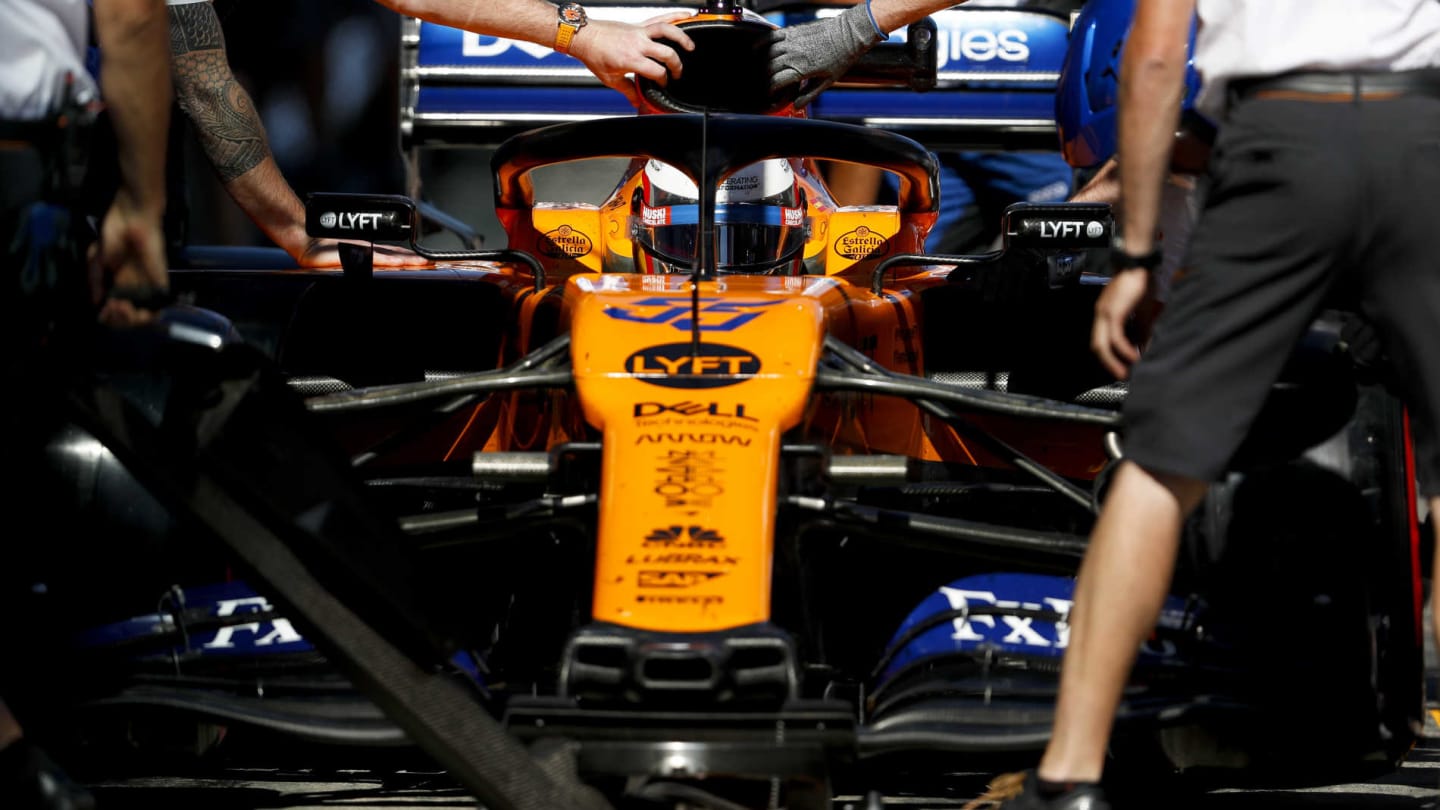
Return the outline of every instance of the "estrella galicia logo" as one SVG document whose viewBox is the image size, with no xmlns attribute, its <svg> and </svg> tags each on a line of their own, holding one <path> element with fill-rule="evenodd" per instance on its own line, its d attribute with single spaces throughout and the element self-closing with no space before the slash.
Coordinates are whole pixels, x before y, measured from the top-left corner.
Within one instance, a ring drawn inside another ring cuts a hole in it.
<svg viewBox="0 0 1440 810">
<path fill-rule="evenodd" d="M 689 298 L 655 297 L 620 305 L 609 305 L 603 310 L 607 316 L 614 319 L 636 323 L 657 324 L 668 324 L 677 330 L 690 331 L 694 328 L 696 313 Z M 737 300 L 712 297 L 701 297 L 698 309 L 699 331 L 731 332 L 763 314 L 766 308 L 783 303 L 785 299 Z"/>
<path fill-rule="evenodd" d="M 761 362 L 753 353 L 733 346 L 714 343 L 700 343 L 697 350 L 692 343 L 673 343 L 647 347 L 632 354 L 625 360 L 625 370 L 646 383 L 669 388 L 703 389 L 723 387 L 737 384 L 760 372 Z"/>
<path fill-rule="evenodd" d="M 545 233 L 539 241 L 539 248 L 541 253 L 552 258 L 576 258 L 587 255 L 591 252 L 593 245 L 591 238 L 582 232 L 573 228 L 569 225 L 561 225 L 560 227 Z"/>
<path fill-rule="evenodd" d="M 845 258 L 858 260 L 880 255 L 886 251 L 888 244 L 886 237 L 880 233 L 862 225 L 851 231 L 841 235 L 834 244 L 834 248 L 837 253 Z"/>
</svg>

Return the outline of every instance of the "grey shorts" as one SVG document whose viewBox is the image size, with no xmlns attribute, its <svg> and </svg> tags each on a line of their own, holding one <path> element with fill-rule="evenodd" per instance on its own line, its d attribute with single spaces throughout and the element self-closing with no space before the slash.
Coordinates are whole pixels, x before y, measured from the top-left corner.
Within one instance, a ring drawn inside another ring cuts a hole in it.
<svg viewBox="0 0 1440 810">
<path fill-rule="evenodd" d="M 1356 291 L 1349 304 L 1377 324 L 1411 417 L 1421 491 L 1440 495 L 1440 290 L 1440 98 L 1404 96 L 1385 100 L 1330 102 L 1254 99 L 1237 102 L 1221 129 L 1211 160 L 1206 197 L 1183 270 L 1146 351 L 1134 369 L 1124 413 L 1125 454 L 1146 469 L 1213 481 L 1226 470 L 1296 343 L 1337 289 Z"/>
</svg>

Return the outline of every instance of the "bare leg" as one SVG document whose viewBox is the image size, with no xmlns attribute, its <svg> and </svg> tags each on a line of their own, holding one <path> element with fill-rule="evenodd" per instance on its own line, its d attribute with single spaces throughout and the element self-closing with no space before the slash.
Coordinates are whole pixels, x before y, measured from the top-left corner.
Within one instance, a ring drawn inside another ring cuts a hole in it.
<svg viewBox="0 0 1440 810">
<path fill-rule="evenodd" d="M 1153 475 L 1128 461 L 1119 469 L 1094 530 L 1077 581 L 1074 606 L 1070 616 L 1070 640 L 1064 659 L 1053 735 L 1037 771 L 1040 778 L 1053 781 L 1099 781 L 1115 713 L 1140 644 L 1152 632 L 1171 581 L 1182 522 L 1204 495 L 1206 483 L 1190 479 Z"/>
<path fill-rule="evenodd" d="M 18 721 L 9 710 L 4 702 L 0 699 L 0 750 L 23 738 L 23 731 Z"/>
</svg>

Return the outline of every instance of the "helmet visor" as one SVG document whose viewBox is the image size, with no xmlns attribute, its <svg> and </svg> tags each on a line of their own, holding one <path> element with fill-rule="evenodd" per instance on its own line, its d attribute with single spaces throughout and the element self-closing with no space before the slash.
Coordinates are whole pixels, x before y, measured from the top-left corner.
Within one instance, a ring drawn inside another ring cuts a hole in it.
<svg viewBox="0 0 1440 810">
<path fill-rule="evenodd" d="M 732 203 L 716 206 L 714 222 L 714 251 L 718 272 L 751 274 L 788 273 L 790 263 L 804 248 L 808 233 L 804 208 L 754 203 Z M 665 265 L 663 272 L 689 272 L 692 268 L 700 235 L 699 207 L 696 203 L 654 207 L 643 205 L 633 224 L 634 240 L 654 258 Z"/>
</svg>

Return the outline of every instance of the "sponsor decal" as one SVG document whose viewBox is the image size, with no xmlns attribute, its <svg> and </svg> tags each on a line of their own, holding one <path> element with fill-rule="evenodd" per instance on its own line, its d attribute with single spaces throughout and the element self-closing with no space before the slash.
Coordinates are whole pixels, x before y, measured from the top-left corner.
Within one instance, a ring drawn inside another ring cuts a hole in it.
<svg viewBox="0 0 1440 810">
<path fill-rule="evenodd" d="M 954 631 L 951 638 L 963 641 L 997 640 L 1002 643 L 1047 648 L 1052 647 L 1063 648 L 1068 645 L 1069 625 L 1063 620 L 1047 627 L 1037 628 L 1033 626 L 1034 618 L 1008 615 L 978 615 L 953 619 Z M 1065 599 L 1045 598 L 1043 604 L 998 599 L 993 592 L 942 587 L 938 591 L 946 597 L 953 609 L 964 610 L 977 604 L 1004 608 L 1053 611 L 1067 618 L 1073 602 Z"/>
<path fill-rule="evenodd" d="M 637 573 L 637 587 L 648 589 L 686 589 L 704 584 L 725 575 L 724 571 L 652 570 L 642 570 Z"/>
<path fill-rule="evenodd" d="M 800 208 L 787 208 L 783 208 L 783 225 L 787 227 L 800 227 L 804 221 L 804 211 Z"/>
<path fill-rule="evenodd" d="M 838 237 L 834 244 L 835 252 L 846 258 L 859 260 L 883 254 L 887 250 L 888 242 L 884 235 L 863 225 Z"/>
<path fill-rule="evenodd" d="M 573 228 L 569 225 L 561 225 L 560 227 L 544 234 L 539 245 L 541 253 L 552 258 L 576 258 L 589 254 L 593 246 L 592 239 L 582 232 Z"/>
<path fill-rule="evenodd" d="M 627 557 L 626 565 L 661 565 L 672 566 L 677 565 L 732 566 L 738 565 L 739 557 L 723 554 L 711 554 L 692 552 L 667 552 L 662 553 L 648 554 L 633 554 Z"/>
<path fill-rule="evenodd" d="M 989 62 L 998 60 L 1003 62 L 1024 63 L 1029 61 L 1031 55 L 1028 33 L 1019 29 L 1003 29 L 999 30 L 975 29 L 959 31 L 942 28 L 938 31 L 938 67 L 942 69 L 951 62 Z"/>
<path fill-rule="evenodd" d="M 1038 224 L 1040 238 L 1079 238 L 1083 232 L 1084 224 L 1077 221 L 1045 221 L 1041 220 Z"/>
<path fill-rule="evenodd" d="M 460 31 L 461 56 L 471 58 L 495 58 L 503 56 L 513 49 L 527 55 L 536 61 L 555 53 L 551 47 L 524 41 L 501 38 L 464 31 Z M 630 7 L 610 8 L 606 7 L 586 8 L 590 20 L 616 20 L 639 23 L 669 9 L 662 4 Z M 522 63 L 527 60 L 516 60 L 512 54 L 509 61 L 518 61 Z"/>
<path fill-rule="evenodd" d="M 232 649 L 237 647 L 236 634 L 245 633 L 250 640 L 247 646 L 242 642 L 240 646 L 264 647 L 305 641 L 286 618 L 275 618 L 268 621 L 232 625 L 220 628 L 211 640 L 200 645 L 206 649 Z M 221 617 L 247 613 L 267 613 L 273 609 L 267 599 L 263 596 L 218 600 L 215 615 Z"/>
<path fill-rule="evenodd" d="M 621 305 L 608 305 L 604 311 L 608 317 L 628 322 L 652 324 L 667 324 L 675 329 L 688 332 L 694 330 L 696 310 L 688 298 L 668 297 L 655 297 Z M 731 332 L 761 316 L 766 308 L 785 303 L 784 299 L 737 300 L 712 297 L 701 297 L 698 309 L 699 332 Z"/>
<path fill-rule="evenodd" d="M 643 434 L 637 437 L 635 444 L 682 444 L 686 443 L 699 444 L 713 444 L 736 445 L 748 448 L 752 440 L 748 437 L 714 433 L 674 432 L 665 432 L 653 434 Z"/>
<path fill-rule="evenodd" d="M 1104 236 L 1106 230 L 1104 224 L 1098 221 L 1026 219 L 1022 219 L 1015 229 L 1013 236 L 1037 238 L 1041 240 L 1098 240 Z"/>
<path fill-rule="evenodd" d="M 696 347 L 690 343 L 674 343 L 649 347 L 633 353 L 625 360 L 625 370 L 648 384 L 670 388 L 707 389 L 735 385 L 761 370 L 760 360 L 751 352 L 725 344 L 701 343 L 696 354 Z"/>
<path fill-rule="evenodd" d="M 320 225 L 326 229 L 335 228 L 361 230 L 379 230 L 382 220 L 389 224 L 394 215 L 388 212 L 323 212 L 320 216 Z"/>
<path fill-rule="evenodd" d="M 1032 617 L 1008 615 L 980 615 L 954 619 L 951 638 L 958 641 L 982 642 L 986 641 L 1040 648 L 1062 649 L 1068 647 L 1069 633 L 1068 616 L 1073 604 L 1073 600 L 1050 597 L 1045 597 L 1039 602 L 998 599 L 995 592 L 954 588 L 946 586 L 938 589 L 953 609 L 962 610 L 978 605 L 985 605 L 1003 609 L 1053 612 L 1062 616 L 1061 620 L 1051 623 L 1040 618 L 1040 626 L 1035 626 L 1036 619 Z M 1179 653 L 1173 642 L 1163 639 L 1150 638 L 1141 644 L 1141 652 L 1162 657 L 1171 657 Z"/>
<path fill-rule="evenodd" d="M 720 190 L 733 193 L 758 190 L 760 186 L 760 176 L 756 173 L 739 173 L 728 178 L 721 183 Z"/>
<path fill-rule="evenodd" d="M 644 540 L 644 548 L 696 548 L 707 549 L 724 547 L 725 539 L 718 531 L 697 525 L 682 526 L 678 525 L 653 529 Z"/>
<path fill-rule="evenodd" d="M 754 417 L 746 416 L 744 404 L 738 404 L 728 411 L 726 406 L 718 402 L 701 403 L 687 401 L 673 404 L 657 402 L 642 402 L 634 404 L 634 416 L 638 418 L 674 414 L 685 416 L 706 416 L 730 418 L 749 421 L 759 421 Z"/>
<path fill-rule="evenodd" d="M 702 509 L 712 507 L 714 497 L 725 493 L 717 475 L 724 471 L 717 467 L 715 451 L 672 450 L 660 457 L 661 465 L 655 469 L 658 477 L 653 487 L 654 493 L 664 499 L 664 505 L 668 508 Z"/>
<path fill-rule="evenodd" d="M 550 47 L 522 41 L 482 36 L 471 32 L 462 32 L 462 56 L 474 58 L 491 58 L 499 56 L 512 48 L 519 50 L 537 59 L 543 58 L 554 52 Z"/>
<path fill-rule="evenodd" d="M 642 594 L 636 596 L 635 601 L 641 603 L 672 605 L 693 605 L 703 607 L 724 604 L 724 597 L 719 595 L 664 595 Z"/>
<path fill-rule="evenodd" d="M 658 207 L 642 206 L 642 225 L 654 227 L 670 225 L 670 207 Z"/>
</svg>

